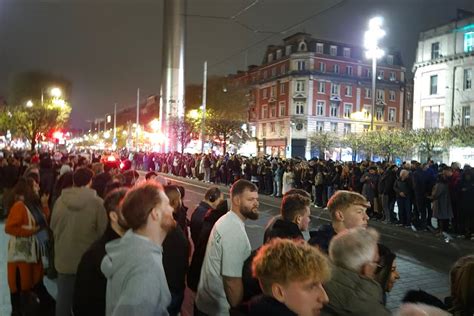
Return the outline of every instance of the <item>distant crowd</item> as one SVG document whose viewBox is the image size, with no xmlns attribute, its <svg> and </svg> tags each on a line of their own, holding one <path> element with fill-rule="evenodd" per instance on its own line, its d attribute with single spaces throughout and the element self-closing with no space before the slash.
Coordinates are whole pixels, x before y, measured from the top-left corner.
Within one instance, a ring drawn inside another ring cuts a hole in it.
<svg viewBox="0 0 474 316">
<path fill-rule="evenodd" d="M 387 295 L 401 276 L 397 270 L 396 254 L 380 242 L 379 233 L 368 225 L 369 217 L 421 229 L 429 228 L 430 222 L 430 204 L 440 232 L 464 233 L 467 238 L 472 231 L 472 214 L 465 213 L 472 181 L 470 168 L 411 162 L 399 167 L 386 163 L 343 163 L 315 160 L 307 161 L 270 158 L 249 158 L 236 155 L 224 156 L 138 153 L 116 157 L 110 154 L 68 154 L 4 152 L 0 162 L 3 215 L 5 219 L 5 231 L 9 236 L 7 268 L 13 315 L 179 315 L 186 300 L 194 302 L 193 315 L 392 315 L 385 305 Z M 446 315 L 465 316 L 474 314 L 474 254 L 460 258 L 452 268 L 450 276 L 451 295 L 443 301 L 420 289 L 408 291 L 395 315 Z M 197 206 L 191 210 L 183 203 L 186 192 L 182 186 L 158 183 L 157 171 L 231 186 L 228 200 L 218 186 L 210 186 Z M 263 246 L 252 250 L 245 228 L 245 222 L 259 218 L 259 194 L 267 194 L 281 197 L 280 214 L 270 220 L 262 237 Z M 327 208 L 332 221 L 311 232 L 309 241 L 302 234 L 309 229 L 311 204 Z M 56 280 L 58 291 L 55 300 L 47 291 L 43 281 L 45 275 Z M 140 179 L 134 168 L 146 170 L 145 180 Z M 398 205 L 398 218 L 394 210 L 395 201 Z"/>
</svg>

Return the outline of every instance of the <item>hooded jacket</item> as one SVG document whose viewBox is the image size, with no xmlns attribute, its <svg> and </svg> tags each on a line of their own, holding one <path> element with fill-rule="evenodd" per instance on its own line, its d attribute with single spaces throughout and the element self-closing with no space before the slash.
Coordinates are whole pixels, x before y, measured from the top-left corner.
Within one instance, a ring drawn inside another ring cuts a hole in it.
<svg viewBox="0 0 474 316">
<path fill-rule="evenodd" d="M 106 302 L 106 315 L 122 316 L 135 315 L 145 316 L 150 315 L 156 316 L 168 315 L 167 308 L 170 304 L 171 300 L 171 295 L 167 283 L 162 262 L 162 247 L 155 244 L 147 238 L 136 234 L 130 229 L 122 238 L 112 241 L 106 245 L 106 255 L 102 261 L 101 270 L 107 279 Z"/>
<path fill-rule="evenodd" d="M 51 221 L 51 226 L 54 236 L 55 265 L 58 272 L 64 274 L 76 274 L 77 268 L 81 258 L 87 249 L 98 239 L 102 236 L 107 226 L 108 221 L 106 211 L 103 205 L 103 200 L 97 196 L 95 191 L 87 187 L 71 187 L 63 190 L 60 197 L 57 200 L 54 206 Z"/>
</svg>

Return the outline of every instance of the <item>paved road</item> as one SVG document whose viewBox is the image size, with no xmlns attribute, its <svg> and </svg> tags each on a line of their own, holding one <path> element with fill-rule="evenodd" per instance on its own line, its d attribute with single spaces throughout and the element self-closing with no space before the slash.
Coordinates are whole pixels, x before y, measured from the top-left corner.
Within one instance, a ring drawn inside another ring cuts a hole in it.
<svg viewBox="0 0 474 316">
<path fill-rule="evenodd" d="M 457 240 L 447 243 L 427 232 L 416 232 L 403 228 L 383 224 L 379 222 L 371 222 L 371 225 L 380 231 L 382 236 L 382 242 L 396 252 L 398 267 L 401 277 L 388 297 L 387 305 L 391 310 L 399 306 L 401 298 L 408 289 L 423 289 L 441 298 L 449 294 L 448 274 L 450 267 L 458 257 L 470 253 L 474 253 L 474 243 L 470 241 Z M 257 249 L 262 243 L 264 228 L 269 219 L 279 213 L 279 204 L 282 200 L 268 196 L 260 195 L 260 218 L 255 221 L 246 221 L 246 228 L 252 247 Z M 8 237 L 4 232 L 4 224 L 0 222 L 0 315 L 9 315 L 11 309 L 6 270 L 6 253 Z M 209 185 L 198 181 L 167 176 L 161 179 L 165 182 L 172 181 L 185 187 L 186 191 L 184 202 L 189 208 L 189 216 L 202 198 Z M 323 223 L 330 222 L 326 211 L 316 208 L 311 208 L 312 218 L 310 229 L 314 229 Z M 44 279 L 48 289 L 54 297 L 56 293 L 55 283 L 49 280 Z M 191 302 L 188 297 L 186 310 L 190 311 Z M 221 187 L 224 192 L 228 193 L 228 187 Z M 184 311 L 182 315 L 192 315 L 188 312 Z"/>
</svg>

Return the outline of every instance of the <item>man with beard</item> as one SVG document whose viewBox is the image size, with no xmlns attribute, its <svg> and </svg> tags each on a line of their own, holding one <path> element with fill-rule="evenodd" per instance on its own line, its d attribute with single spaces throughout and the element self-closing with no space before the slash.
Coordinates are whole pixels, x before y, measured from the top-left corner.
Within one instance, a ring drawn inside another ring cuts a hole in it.
<svg viewBox="0 0 474 316">
<path fill-rule="evenodd" d="M 162 244 L 167 234 L 177 226 L 173 218 L 173 210 L 165 193 L 162 186 L 156 183 L 146 182 L 141 185 L 135 187 L 127 193 L 122 203 L 122 213 L 127 223 L 130 228 L 121 239 L 115 240 L 106 245 L 106 255 L 102 261 L 101 269 L 107 279 L 106 304 L 106 315 L 139 315 L 143 316 L 152 315 L 168 315 L 167 307 L 171 304 L 171 297 L 164 272 L 162 260 Z"/>
<path fill-rule="evenodd" d="M 242 301 L 243 295 L 242 270 L 244 261 L 251 254 L 251 246 L 245 230 L 244 220 L 249 219 L 258 219 L 258 188 L 252 183 L 246 180 L 237 180 L 230 189 L 232 209 L 217 221 L 212 230 L 208 242 L 197 293 L 195 308 L 195 315 L 229 315 L 229 309 L 236 306 Z"/>
<path fill-rule="evenodd" d="M 119 205 L 121 201 L 127 192 L 127 188 L 120 188 L 112 191 L 106 195 L 104 202 L 104 206 L 108 214 L 109 223 L 102 237 L 91 245 L 91 247 L 84 253 L 79 264 L 76 277 L 73 306 L 75 316 L 88 315 L 86 316 L 100 315 L 104 316 L 106 300 L 105 301 L 107 280 L 100 270 L 102 260 L 106 253 L 105 248 L 106 243 L 119 238 L 124 235 L 128 227 L 122 215 Z"/>
</svg>

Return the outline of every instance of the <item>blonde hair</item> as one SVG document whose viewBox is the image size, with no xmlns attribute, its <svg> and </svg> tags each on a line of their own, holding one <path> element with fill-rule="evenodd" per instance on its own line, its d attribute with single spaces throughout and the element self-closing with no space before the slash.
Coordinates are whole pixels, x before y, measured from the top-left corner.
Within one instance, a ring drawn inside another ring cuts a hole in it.
<svg viewBox="0 0 474 316">
<path fill-rule="evenodd" d="M 260 248 L 252 263 L 252 272 L 253 276 L 259 279 L 263 292 L 268 295 L 271 295 L 271 286 L 276 283 L 284 285 L 292 281 L 304 281 L 309 279 L 324 282 L 329 280 L 331 273 L 327 258 L 316 248 L 309 245 L 303 241 L 275 238 Z"/>
</svg>

